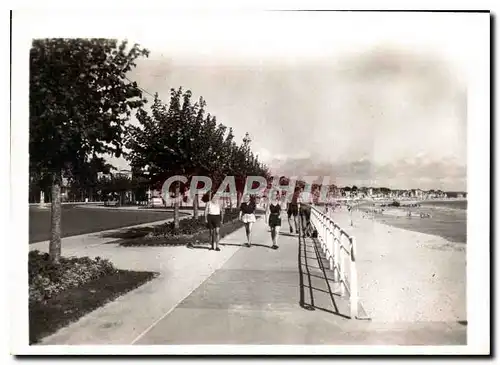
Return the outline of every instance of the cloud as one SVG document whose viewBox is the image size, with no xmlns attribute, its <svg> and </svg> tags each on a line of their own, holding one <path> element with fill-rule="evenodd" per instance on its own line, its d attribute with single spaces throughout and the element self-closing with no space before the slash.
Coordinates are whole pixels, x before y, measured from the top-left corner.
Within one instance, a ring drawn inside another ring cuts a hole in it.
<svg viewBox="0 0 500 365">
<path fill-rule="evenodd" d="M 150 59 L 138 61 L 138 68 L 129 76 L 144 88 L 168 100 L 169 88 L 182 86 L 192 90 L 195 99 L 202 95 L 207 101 L 207 109 L 220 122 L 233 128 L 236 138 L 240 140 L 247 131 L 252 137 L 252 148 L 273 171 L 291 174 L 333 174 L 345 185 L 355 181 L 379 181 L 396 186 L 410 185 L 414 182 L 421 184 L 442 183 L 450 186 L 463 184 L 465 180 L 465 162 L 467 154 L 467 92 L 438 53 L 428 52 L 425 47 L 406 49 L 385 45 L 362 49 L 357 52 L 304 60 L 285 60 L 279 64 L 264 59 L 241 63 L 229 60 L 223 62 L 206 58 L 193 59 L 188 65 L 167 54 L 151 54 Z"/>
</svg>

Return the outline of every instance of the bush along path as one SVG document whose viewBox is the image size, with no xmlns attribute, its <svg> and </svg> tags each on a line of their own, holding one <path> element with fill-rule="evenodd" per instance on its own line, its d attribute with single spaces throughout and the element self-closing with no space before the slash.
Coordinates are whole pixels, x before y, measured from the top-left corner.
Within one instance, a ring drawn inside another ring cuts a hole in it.
<svg viewBox="0 0 500 365">
<path fill-rule="evenodd" d="M 110 261 L 98 258 L 92 259 L 88 257 L 70 258 L 61 257 L 59 263 L 53 263 L 49 258 L 49 254 L 43 254 L 37 251 L 30 251 L 29 256 L 29 330 L 30 344 L 35 344 L 44 337 L 77 320 L 84 315 L 98 308 L 124 294 L 144 284 L 158 275 L 157 273 L 119 270 L 114 267 Z"/>
<path fill-rule="evenodd" d="M 173 221 L 168 223 L 152 227 L 140 227 L 111 233 L 107 236 L 120 239 L 109 244 L 118 244 L 125 247 L 140 246 L 167 246 L 196 245 L 202 243 L 208 244 L 210 241 L 209 231 L 206 225 L 204 215 L 197 218 L 190 217 L 180 220 L 179 225 L 179 229 L 175 230 Z M 238 220 L 239 210 L 234 209 L 226 211 L 220 230 L 220 237 L 222 238 L 244 226 L 242 222 Z"/>
</svg>

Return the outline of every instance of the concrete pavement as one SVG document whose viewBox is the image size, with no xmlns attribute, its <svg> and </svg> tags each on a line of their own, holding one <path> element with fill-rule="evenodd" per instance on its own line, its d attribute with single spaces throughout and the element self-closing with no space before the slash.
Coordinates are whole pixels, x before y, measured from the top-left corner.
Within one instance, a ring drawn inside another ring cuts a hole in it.
<svg viewBox="0 0 500 365">
<path fill-rule="evenodd" d="M 163 318 L 136 340 L 137 345 L 182 344 L 298 344 L 365 345 L 375 344 L 394 345 L 437 345 L 466 343 L 466 327 L 456 322 L 389 322 L 354 320 L 348 319 L 349 309 L 347 298 L 338 296 L 338 287 L 332 280 L 332 273 L 324 269 L 325 262 L 316 243 L 310 239 L 304 240 L 296 236 L 285 233 L 280 238 L 280 250 L 270 250 L 270 237 L 266 226 L 262 220 L 255 223 L 255 245 L 250 248 L 241 248 L 220 268 Z M 284 231 L 288 228 L 285 222 Z"/>
</svg>

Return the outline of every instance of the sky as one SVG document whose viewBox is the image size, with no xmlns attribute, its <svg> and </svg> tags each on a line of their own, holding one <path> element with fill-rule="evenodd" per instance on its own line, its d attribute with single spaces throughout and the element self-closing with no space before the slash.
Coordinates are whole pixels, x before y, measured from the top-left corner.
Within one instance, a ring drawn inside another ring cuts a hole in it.
<svg viewBox="0 0 500 365">
<path fill-rule="evenodd" d="M 170 87 L 192 90 L 194 100 L 201 96 L 207 101 L 207 111 L 216 116 L 219 122 L 233 129 L 238 141 L 248 132 L 252 139 L 252 149 L 274 174 L 293 176 L 330 176 L 330 181 L 338 185 L 377 186 L 406 189 L 412 188 L 466 191 L 467 150 L 467 55 L 462 44 L 466 30 L 459 17 L 445 17 L 426 13 L 380 18 L 371 13 L 371 17 L 346 15 L 332 19 L 331 15 L 263 17 L 257 26 L 249 16 L 225 20 L 212 30 L 210 18 L 197 19 L 199 29 L 207 29 L 207 34 L 192 32 L 187 35 L 152 36 L 142 33 L 133 39 L 151 51 L 149 58 L 137 61 L 137 67 L 128 76 L 146 90 L 168 101 Z M 123 160 L 111 160 L 119 167 L 127 167 Z M 242 31 L 259 27 L 265 30 L 260 32 Z"/>
</svg>

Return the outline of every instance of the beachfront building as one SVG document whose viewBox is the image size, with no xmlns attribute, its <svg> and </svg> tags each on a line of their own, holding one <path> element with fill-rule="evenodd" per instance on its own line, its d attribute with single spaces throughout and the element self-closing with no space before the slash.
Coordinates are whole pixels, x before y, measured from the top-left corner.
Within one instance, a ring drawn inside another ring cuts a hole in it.
<svg viewBox="0 0 500 365">
<path fill-rule="evenodd" d="M 418 199 L 422 199 L 423 197 L 423 191 L 419 189 L 411 189 L 409 193 L 409 197 L 411 198 Z"/>
<path fill-rule="evenodd" d="M 446 193 L 440 190 L 438 190 L 436 194 L 436 198 L 441 199 L 446 199 L 448 197 Z"/>
<path fill-rule="evenodd" d="M 341 197 L 342 195 L 341 189 L 334 185 L 332 185 L 329 190 L 333 197 Z"/>
</svg>

